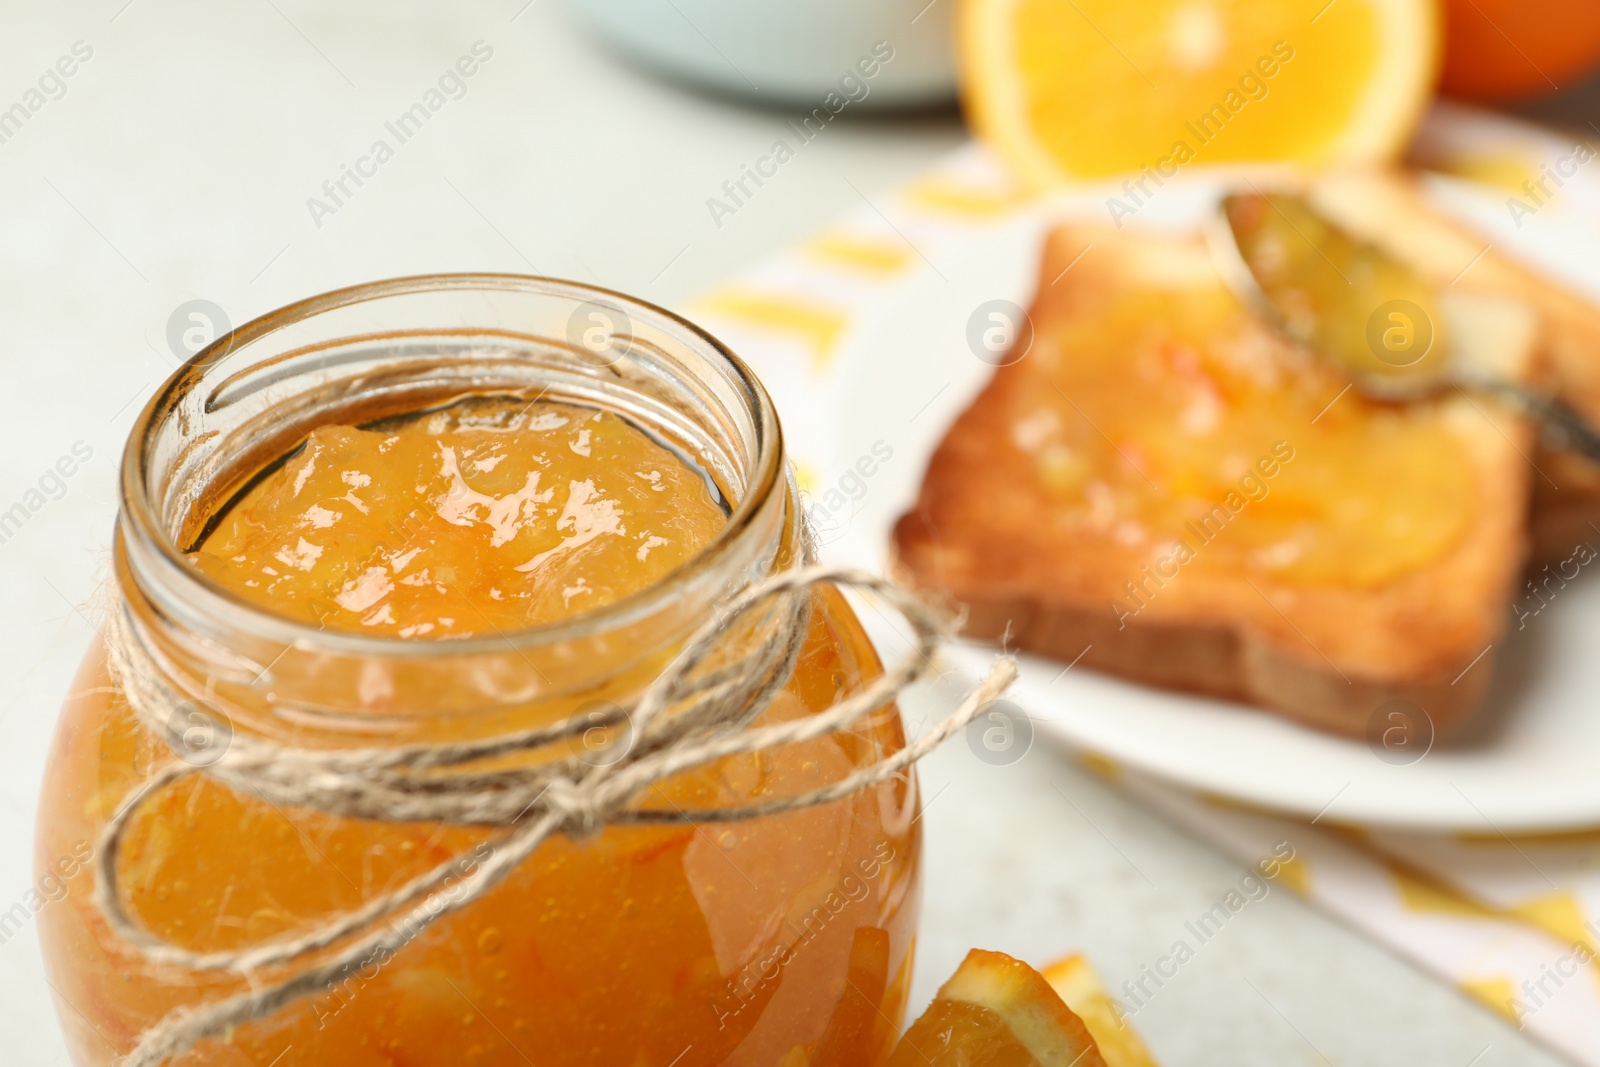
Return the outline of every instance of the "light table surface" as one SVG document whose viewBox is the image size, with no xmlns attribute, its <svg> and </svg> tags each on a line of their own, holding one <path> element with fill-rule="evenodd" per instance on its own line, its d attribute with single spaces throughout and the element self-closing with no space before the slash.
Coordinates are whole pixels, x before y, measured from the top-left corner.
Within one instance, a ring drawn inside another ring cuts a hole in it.
<svg viewBox="0 0 1600 1067">
<path fill-rule="evenodd" d="M 93 54 L 0 150 L 0 512 L 20 501 L 73 445 L 93 454 L 0 550 L 0 917 L 29 892 L 36 795 L 58 704 L 92 634 L 87 618 L 107 569 L 115 464 L 135 413 L 177 363 L 165 340 L 171 311 L 192 298 L 215 302 L 237 323 L 293 300 L 347 284 L 402 274 L 465 270 L 543 273 L 603 284 L 672 306 L 857 206 L 902 184 L 965 138 L 953 112 L 898 120 L 846 114 L 719 227 L 705 202 L 778 137 L 788 115 L 679 90 L 632 71 L 582 38 L 556 0 L 325 5 L 289 0 L 210 5 L 188 0 L 95 0 L 63 5 L 5 5 L 0 24 L 0 109 L 10 106 L 80 40 Z M 1040 964 L 1073 949 L 1086 950 L 1115 986 L 1156 960 L 1245 874 L 1042 743 L 1012 767 L 987 766 L 957 740 L 925 765 L 927 880 L 913 1006 L 918 1011 L 970 946 L 1001 949 Z M 1167 1066 L 1334 1064 L 1503 1067 L 1557 1063 L 1498 1019 L 1279 890 L 1249 906 L 1152 998 L 1136 1022 Z M 46 1067 L 66 1064 L 31 923 L 0 923 L 0 1026 L 6 1063 Z M 466 86 L 330 214 L 309 208 L 443 73 L 480 41 L 493 51 Z M 930 691 L 906 702 L 912 720 L 935 710 L 949 695 Z"/>
</svg>

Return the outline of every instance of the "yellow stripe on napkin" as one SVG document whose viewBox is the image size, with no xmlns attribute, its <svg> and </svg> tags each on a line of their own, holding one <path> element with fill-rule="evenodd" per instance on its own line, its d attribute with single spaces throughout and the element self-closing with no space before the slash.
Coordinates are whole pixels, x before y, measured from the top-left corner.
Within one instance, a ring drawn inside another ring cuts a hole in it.
<svg viewBox="0 0 1600 1067">
<path fill-rule="evenodd" d="M 1572 893 L 1559 892 L 1532 900 L 1508 909 L 1509 914 L 1520 918 L 1538 927 L 1566 944 L 1587 946 L 1593 950 L 1597 947 L 1585 925 L 1584 908 Z"/>
<path fill-rule="evenodd" d="M 1005 190 L 958 181 L 937 174 L 911 185 L 902 195 L 907 204 L 933 213 L 951 215 L 968 219 L 985 220 L 1005 213 L 1025 202 L 1027 198 L 1020 190 Z"/>
<path fill-rule="evenodd" d="M 831 265 L 882 276 L 889 276 L 904 270 L 911 262 L 914 253 L 902 242 L 866 237 L 841 231 L 824 234 L 801 246 L 802 251 Z"/>
<path fill-rule="evenodd" d="M 1524 183 L 1538 176 L 1539 168 L 1537 161 L 1519 153 L 1477 153 L 1427 158 L 1419 161 L 1424 167 L 1438 172 L 1520 193 Z"/>
<path fill-rule="evenodd" d="M 731 288 L 714 291 L 697 301 L 696 305 L 711 314 L 733 319 L 763 330 L 795 336 L 811 348 L 813 368 L 820 372 L 827 368 L 838 342 L 848 325 L 849 317 L 845 312 L 805 298 L 765 293 L 747 289 Z"/>
<path fill-rule="evenodd" d="M 1513 1006 L 1517 996 L 1516 987 L 1513 981 L 1507 978 L 1460 979 L 1456 985 L 1465 993 L 1504 1017 L 1514 1024 L 1520 1023 L 1519 1015 Z"/>
<path fill-rule="evenodd" d="M 1373 858 L 1385 867 L 1395 884 L 1401 903 L 1411 912 L 1478 919 L 1504 919 L 1504 914 L 1466 896 L 1440 881 L 1408 868 L 1381 854 L 1373 853 Z"/>
</svg>

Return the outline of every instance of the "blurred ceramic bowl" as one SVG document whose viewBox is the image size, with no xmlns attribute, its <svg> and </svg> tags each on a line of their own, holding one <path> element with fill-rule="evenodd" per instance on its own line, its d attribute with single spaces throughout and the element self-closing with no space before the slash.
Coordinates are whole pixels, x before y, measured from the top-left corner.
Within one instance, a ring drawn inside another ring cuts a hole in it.
<svg viewBox="0 0 1600 1067">
<path fill-rule="evenodd" d="M 854 107 L 899 108 L 948 103 L 955 95 L 955 76 L 951 42 L 951 11 L 953 0 L 742 0 L 569 0 L 568 6 L 595 35 L 624 54 L 661 73 L 716 90 L 785 105 L 816 105 L 848 75 L 866 82 L 868 93 L 851 103 Z M 876 73 L 863 79 L 864 71 L 876 67 Z"/>
</svg>

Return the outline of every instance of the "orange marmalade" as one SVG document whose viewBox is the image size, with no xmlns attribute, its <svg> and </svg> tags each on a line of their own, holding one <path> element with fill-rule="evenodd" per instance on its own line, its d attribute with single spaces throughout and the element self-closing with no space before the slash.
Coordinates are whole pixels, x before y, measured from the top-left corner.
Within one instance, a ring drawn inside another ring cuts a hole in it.
<svg viewBox="0 0 1600 1067">
<path fill-rule="evenodd" d="M 369 744 L 450 737 L 550 721 L 636 691 L 672 654 L 606 638 L 649 593 L 692 604 L 711 548 L 739 536 L 739 489 L 668 438 L 602 406 L 540 398 L 543 390 L 431 405 L 422 414 L 319 424 L 192 524 L 204 534 L 176 551 L 196 599 L 216 595 L 247 619 L 294 622 L 300 635 L 277 660 L 251 652 L 264 704 L 232 725 L 315 746 L 340 730 Z M 918 891 L 916 787 L 909 774 L 823 806 L 738 823 L 608 827 L 580 843 L 558 835 L 485 897 L 423 929 L 398 952 L 369 960 L 317 994 L 195 1047 L 173 1062 L 188 1067 L 385 1067 L 575 1065 L 867 1067 L 886 1056 L 906 1004 Z M 491 833 L 470 827 L 361 821 L 254 800 L 197 773 L 160 791 L 134 821 L 117 862 L 128 913 L 152 934 L 192 950 L 238 949 L 306 931 L 455 856 L 480 856 Z M 41 942 L 74 1063 L 109 1065 L 168 1011 L 241 993 L 245 978 L 153 964 L 111 934 L 93 901 L 93 869 L 74 874 L 67 897 L 40 914 Z M 134 719 L 98 647 L 86 661 L 64 710 L 47 776 L 36 848 L 41 868 L 94 849 L 108 814 L 174 753 Z M 852 730 L 774 751 L 728 758 L 662 783 L 645 804 L 688 810 L 740 806 L 815 789 L 903 746 L 899 714 L 890 706 Z M 768 723 L 816 713 L 880 672 L 879 662 L 844 599 L 832 589 L 815 594 L 804 652 L 790 682 L 763 714 Z M 125 500 L 117 576 L 136 612 L 146 611 L 133 551 L 139 515 Z M 490 667 L 430 674 L 432 662 L 481 645 L 500 652 Z M 329 667 L 344 647 L 395 651 L 398 667 Z M 772 490 L 786 545 L 795 537 L 794 503 L 780 472 Z M 523 652 L 519 637 L 571 624 L 573 639 Z M 462 687 L 507 696 L 492 712 L 460 709 Z M 221 672 L 203 679 L 218 702 L 236 685 Z M 508 290 L 567 284 L 483 276 Z M 447 709 L 416 727 L 405 717 L 416 707 Z M 273 982 L 298 972 L 286 964 L 255 976 Z M 170 646 L 177 661 L 189 647 L 182 631 Z M 585 681 L 566 687 L 564 663 Z"/>
<path fill-rule="evenodd" d="M 540 401 L 528 406 L 463 404 L 388 431 L 328 425 L 313 430 L 302 450 L 231 509 L 192 557 L 198 569 L 269 609 L 333 628 L 365 630 L 404 638 L 445 638 L 521 628 L 592 610 L 663 578 L 711 540 L 726 518 L 709 484 L 696 470 L 613 413 Z"/>
<path fill-rule="evenodd" d="M 1339 372 L 1287 349 L 1248 314 L 1229 291 L 1207 274 L 1180 288 L 1120 292 L 1103 300 L 1094 313 L 1042 324 L 1032 353 L 1054 385 L 1021 412 L 1011 428 L 1012 444 L 1030 456 L 1037 482 L 1072 524 L 1103 530 L 1123 545 L 1188 543 L 1195 568 L 1253 572 L 1293 584 L 1381 585 L 1441 557 L 1459 540 L 1477 504 L 1471 462 L 1461 453 L 1460 438 L 1436 405 L 1388 405 L 1363 399 Z"/>
</svg>

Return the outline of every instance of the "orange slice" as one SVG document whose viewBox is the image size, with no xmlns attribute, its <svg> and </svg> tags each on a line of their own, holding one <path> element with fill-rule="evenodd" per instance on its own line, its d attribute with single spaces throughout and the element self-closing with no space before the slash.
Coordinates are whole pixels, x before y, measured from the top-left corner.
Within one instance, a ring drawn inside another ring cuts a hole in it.
<svg viewBox="0 0 1600 1067">
<path fill-rule="evenodd" d="M 927 1011 L 907 1030 L 886 1067 L 1107 1067 L 1083 1021 L 1070 1010 L 1040 974 L 1022 962 L 1000 953 L 974 949 L 940 990 Z"/>
<path fill-rule="evenodd" d="M 1073 180 L 1146 170 L 1165 181 L 1187 167 L 1253 161 L 1287 161 L 1307 166 L 1387 159 L 1398 155 L 1422 115 L 1437 74 L 1440 32 L 1435 0 L 1038 0 L 963 0 L 957 17 L 964 103 L 971 123 L 1032 186 L 1049 187 Z"/>
<path fill-rule="evenodd" d="M 1157 1067 L 1156 1062 L 1139 1036 L 1121 1015 L 1098 975 L 1084 956 L 1072 955 L 1045 968 L 1041 974 L 1072 1012 L 1082 1019 L 1108 1067 Z"/>
</svg>

